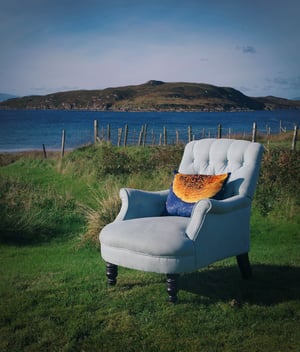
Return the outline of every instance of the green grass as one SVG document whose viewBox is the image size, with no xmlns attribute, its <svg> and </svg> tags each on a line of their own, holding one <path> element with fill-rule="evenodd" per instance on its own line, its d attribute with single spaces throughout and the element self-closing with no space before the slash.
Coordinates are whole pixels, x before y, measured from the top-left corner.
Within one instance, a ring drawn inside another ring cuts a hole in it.
<svg viewBox="0 0 300 352">
<path fill-rule="evenodd" d="M 164 276 L 120 268 L 118 285 L 112 289 L 106 288 L 105 268 L 98 251 L 92 247 L 77 247 L 76 241 L 22 247 L 2 246 L 0 250 L 1 264 L 1 336 L 0 347 L 2 351 L 95 351 L 116 351 L 121 348 L 125 351 L 278 351 L 297 351 L 300 346 L 300 301 L 299 234 L 295 223 L 287 227 L 292 232 L 283 239 L 282 234 L 287 228 L 272 224 L 263 224 L 262 233 L 253 236 L 251 258 L 255 277 L 248 281 L 243 281 L 233 260 L 227 260 L 195 273 L 183 275 L 180 280 L 179 304 L 174 306 L 167 303 L 164 280 Z M 296 247 L 290 252 L 291 245 Z"/>
<path fill-rule="evenodd" d="M 298 172 L 286 177 L 284 182 L 275 177 L 282 169 L 289 170 L 285 163 L 293 163 L 297 170 L 299 157 L 276 153 L 264 159 L 260 182 L 251 220 L 252 238 L 250 257 L 254 275 L 251 280 L 242 280 L 234 258 L 225 260 L 193 273 L 181 275 L 178 305 L 168 304 L 164 275 L 119 268 L 118 284 L 113 288 L 107 288 L 104 263 L 95 240 L 101 226 L 112 218 L 119 205 L 116 196 L 118 187 L 127 185 L 150 189 L 162 189 L 168 187 L 177 160 L 168 158 L 168 148 L 130 149 L 126 152 L 126 162 L 132 166 L 127 169 L 118 154 L 125 150 L 113 148 L 106 153 L 99 147 L 88 147 L 71 152 L 59 166 L 59 159 L 46 160 L 24 157 L 0 169 L 0 207 L 1 215 L 0 238 L 0 351 L 170 351 L 300 351 L 300 246 L 298 184 L 292 180 L 300 176 Z M 114 177 L 115 170 L 109 164 L 124 170 Z M 273 195 L 268 187 L 272 178 Z M 180 157 L 180 150 L 174 152 Z M 115 165 L 111 160 L 119 160 Z M 165 168 L 163 160 L 168 160 Z M 263 206 L 266 201 L 271 205 Z M 274 200 L 274 189 L 277 195 Z"/>
</svg>

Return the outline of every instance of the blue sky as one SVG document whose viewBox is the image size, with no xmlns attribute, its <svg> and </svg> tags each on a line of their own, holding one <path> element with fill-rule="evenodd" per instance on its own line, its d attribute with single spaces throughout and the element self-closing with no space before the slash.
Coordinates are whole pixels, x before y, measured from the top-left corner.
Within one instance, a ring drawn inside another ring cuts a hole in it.
<svg viewBox="0 0 300 352">
<path fill-rule="evenodd" d="M 277 1 L 273 0 L 126 0 L 0 0 L 0 92 L 19 95 L 46 94 L 54 92 L 78 89 L 100 89 L 119 86 L 140 84 L 152 79 L 170 82 L 194 82 L 233 87 L 250 96 L 263 96 L 272 95 L 287 98 L 300 97 L 300 0 Z"/>
</svg>

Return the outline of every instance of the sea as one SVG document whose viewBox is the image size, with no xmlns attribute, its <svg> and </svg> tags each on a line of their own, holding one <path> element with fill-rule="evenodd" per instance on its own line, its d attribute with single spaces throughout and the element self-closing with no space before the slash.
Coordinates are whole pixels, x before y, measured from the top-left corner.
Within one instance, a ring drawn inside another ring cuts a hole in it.
<svg viewBox="0 0 300 352">
<path fill-rule="evenodd" d="M 167 136 L 167 143 L 171 144 L 178 139 L 182 142 L 187 142 L 189 130 L 194 139 L 216 136 L 220 125 L 222 129 L 222 136 L 232 138 L 238 134 L 251 134 L 254 122 L 256 123 L 258 132 L 275 134 L 280 131 L 288 131 L 293 130 L 295 125 L 300 125 L 300 110 L 253 111 L 241 112 L 123 112 L 101 111 L 47 110 L 0 110 L 0 152 L 12 152 L 36 150 L 40 150 L 44 147 L 48 150 L 60 150 L 62 143 L 62 134 L 65 138 L 65 149 L 72 149 L 92 143 L 94 139 L 94 124 L 97 120 L 99 140 L 110 138 L 112 144 L 123 143 L 125 125 L 128 131 L 127 144 L 136 144 L 143 129 L 145 144 L 159 144 L 163 134 Z"/>
</svg>

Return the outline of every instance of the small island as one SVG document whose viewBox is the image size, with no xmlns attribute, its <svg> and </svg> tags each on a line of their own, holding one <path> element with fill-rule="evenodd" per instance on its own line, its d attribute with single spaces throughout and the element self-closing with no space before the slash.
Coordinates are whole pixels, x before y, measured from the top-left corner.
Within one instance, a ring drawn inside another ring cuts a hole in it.
<svg viewBox="0 0 300 352">
<path fill-rule="evenodd" d="M 36 95 L 10 99 L 0 102 L 0 109 L 38 109 L 43 110 L 47 109 L 62 110 L 121 111 L 181 111 L 194 112 L 199 111 L 208 112 L 268 110 L 289 109 L 300 109 L 300 101 L 281 98 L 271 96 L 265 97 L 250 97 L 233 88 L 227 87 L 220 87 L 203 83 L 193 83 L 177 82 L 169 83 L 155 80 L 151 80 L 143 84 L 104 89 L 98 90 L 80 90 L 61 92 L 40 96 Z"/>
</svg>

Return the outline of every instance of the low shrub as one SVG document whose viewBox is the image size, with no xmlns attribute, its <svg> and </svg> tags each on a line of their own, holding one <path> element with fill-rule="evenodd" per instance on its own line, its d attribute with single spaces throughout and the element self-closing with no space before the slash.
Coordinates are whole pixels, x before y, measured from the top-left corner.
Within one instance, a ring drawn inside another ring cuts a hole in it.
<svg viewBox="0 0 300 352">
<path fill-rule="evenodd" d="M 76 231 L 82 231 L 83 226 L 87 222 L 87 229 L 82 241 L 98 243 L 98 235 L 101 228 L 107 223 L 114 219 L 120 209 L 119 188 L 126 187 L 150 190 L 160 190 L 169 188 L 173 175 L 173 170 L 178 168 L 182 156 L 183 146 L 130 147 L 126 148 L 116 147 L 108 144 L 93 146 L 88 146 L 74 150 L 65 157 L 60 168 L 56 168 L 55 160 L 34 160 L 30 158 L 24 158 L 11 165 L 2 167 L 6 170 L 0 178 L 0 236 L 3 241 L 14 238 L 18 241 L 31 241 L 39 239 L 49 239 Z M 264 216 L 273 216 L 285 219 L 291 219 L 299 214 L 300 202 L 298 195 L 300 191 L 300 153 L 282 148 L 278 149 L 274 148 L 264 153 L 261 167 L 261 171 L 253 205 L 255 211 Z"/>
<path fill-rule="evenodd" d="M 101 180 L 108 175 L 119 176 L 125 176 L 139 174 L 146 174 L 147 176 L 155 174 L 159 171 L 163 170 L 171 172 L 178 167 L 182 156 L 183 146 L 153 147 L 137 147 L 133 146 L 125 148 L 117 147 L 107 143 L 102 143 L 104 144 L 87 146 L 73 151 L 65 158 L 62 171 L 75 174 L 82 177 L 89 175 L 93 175 L 96 180 Z"/>
<path fill-rule="evenodd" d="M 269 214 L 273 211 L 277 215 L 294 216 L 300 205 L 300 200 L 298 196 L 300 193 L 300 152 L 283 149 L 274 149 L 264 153 L 262 162 L 260 176 L 256 192 L 254 205 L 255 204 L 264 216 Z"/>
<path fill-rule="evenodd" d="M 81 207 L 82 214 L 83 214 L 87 221 L 86 231 L 81 237 L 81 245 L 86 244 L 90 244 L 94 245 L 99 246 L 99 234 L 102 228 L 107 224 L 113 221 L 116 217 L 120 209 L 121 205 L 121 201 L 119 195 L 119 187 L 113 184 L 108 183 L 103 196 L 100 192 L 94 191 L 91 193 L 94 199 L 95 207 L 91 207 L 83 204 Z"/>
<path fill-rule="evenodd" d="M 0 240 L 6 242 L 23 243 L 29 243 L 48 240 L 52 239 L 58 236 L 69 236 L 74 231 L 78 231 L 78 225 L 84 226 L 84 219 L 77 209 L 76 200 L 70 196 L 59 194 L 56 189 L 50 186 L 46 187 L 36 184 L 36 185 L 25 182 L 21 179 L 0 177 Z"/>
</svg>

